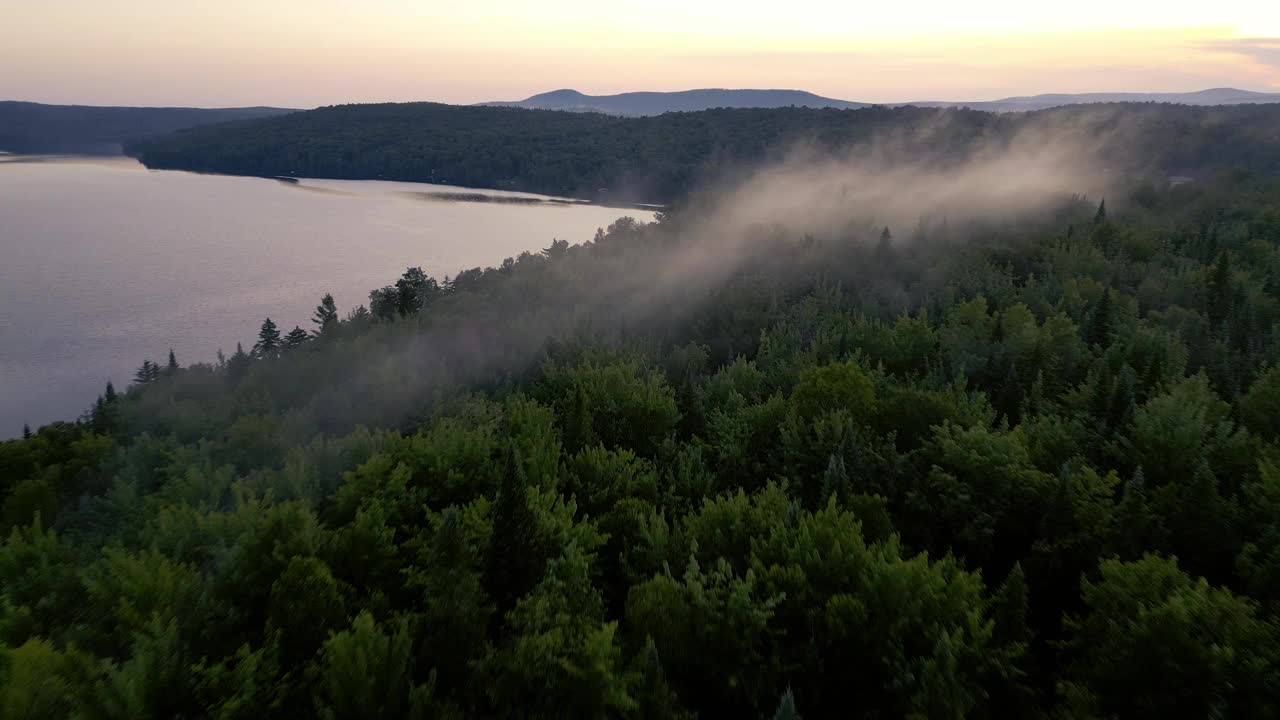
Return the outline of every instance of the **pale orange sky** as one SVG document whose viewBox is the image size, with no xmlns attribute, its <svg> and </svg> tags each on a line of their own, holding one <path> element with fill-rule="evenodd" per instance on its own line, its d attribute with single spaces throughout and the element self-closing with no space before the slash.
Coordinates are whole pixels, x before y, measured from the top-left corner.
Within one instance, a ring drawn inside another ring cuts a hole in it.
<svg viewBox="0 0 1280 720">
<path fill-rule="evenodd" d="M 854 2 L 722 0 L 545 0 L 515 3 L 508 0 L 232 0 L 197 5 L 189 0 L 0 0 L 0 98 L 83 104 L 310 107 L 343 102 L 427 100 L 460 103 L 519 98 L 567 86 L 592 94 L 705 87 L 795 88 L 858 101 L 982 100 L 1020 94 L 1099 91 L 1174 92 L 1225 86 L 1280 92 L 1280 1 L 1076 0 L 1066 3 L 928 0 L 870 8 Z"/>
</svg>

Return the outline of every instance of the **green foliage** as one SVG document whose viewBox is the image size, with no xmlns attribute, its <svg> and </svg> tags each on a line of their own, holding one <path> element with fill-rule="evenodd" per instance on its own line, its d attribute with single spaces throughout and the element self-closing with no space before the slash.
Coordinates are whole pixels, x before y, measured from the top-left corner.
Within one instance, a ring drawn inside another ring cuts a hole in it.
<svg viewBox="0 0 1280 720">
<path fill-rule="evenodd" d="M 435 681 L 430 677 L 421 683 L 415 682 L 412 639 L 403 621 L 384 630 L 367 611 L 357 616 L 349 628 L 330 637 L 321 650 L 319 687 L 315 701 L 317 715 L 326 720 L 338 720 L 377 717 L 423 718 L 429 716 Z"/>
<path fill-rule="evenodd" d="M 1274 626 L 1258 617 L 1254 604 L 1181 573 L 1174 560 L 1148 556 L 1131 564 L 1109 559 L 1101 563 L 1099 581 L 1083 581 L 1084 614 L 1069 619 L 1067 648 L 1073 658 L 1065 671 L 1071 682 L 1085 685 L 1099 712 L 1134 718 L 1203 717 L 1211 715 L 1261 717 L 1277 712 L 1274 684 L 1276 664 Z"/>
<path fill-rule="evenodd" d="M 492 529 L 484 560 L 483 584 L 489 596 L 494 599 L 499 617 L 515 607 L 517 601 L 533 588 L 543 571 L 546 560 L 546 551 L 539 532 L 537 517 L 531 505 L 525 474 L 519 452 L 513 445 L 509 450 L 506 469 L 493 508 Z"/>
<path fill-rule="evenodd" d="M 801 715 L 798 713 L 792 692 L 789 687 L 783 694 L 781 698 L 777 709 L 773 716 L 773 720 L 801 720 Z M 889 232 L 886 227 L 885 233 Z"/>
<path fill-rule="evenodd" d="M 1084 198 L 993 222 L 926 217 L 879 245 L 883 219 L 856 219 L 834 233 L 804 235 L 784 226 L 746 229 L 734 254 L 705 244 L 707 196 L 670 209 L 655 225 L 622 220 L 582 247 L 563 244 L 438 282 L 414 267 L 343 318 L 325 295 L 309 341 L 300 329 L 217 364 L 158 367 L 124 394 L 109 387 L 79 421 L 52 424 L 0 445 L 0 710 L 4 717 L 659 717 L 1041 717 L 1268 717 L 1278 713 L 1277 618 L 1280 611 L 1280 403 L 1280 185 L 1268 177 L 1235 174 L 1172 187 L 1155 182 L 1109 196 L 1105 218 Z M 774 114 L 677 114 L 658 123 L 691 124 Z M 796 109 L 794 116 L 840 134 L 843 115 Z M 358 173 L 365 158 L 330 154 L 321 143 L 310 157 Z M 1211 110 L 1150 108 L 1145 118 L 1222 117 Z M 632 122 L 576 115 L 556 120 L 622 131 Z M 973 129 L 1025 120 L 955 115 Z M 544 143 L 550 166 L 564 148 Z"/>
<path fill-rule="evenodd" d="M 276 325 L 268 316 L 263 322 L 258 335 L 258 339 L 253 348 L 253 354 L 258 357 L 273 357 L 279 353 L 283 346 L 283 341 Z"/>
<path fill-rule="evenodd" d="M 1264 105 L 1197 107 L 1145 103 L 1109 107 L 1104 113 L 1086 105 L 1035 112 L 995 114 L 953 109 L 878 106 L 852 110 L 802 108 L 730 109 L 667 113 L 652 117 L 619 118 L 600 114 L 422 103 L 331 106 L 264 119 L 197 127 L 132 143 L 128 149 L 150 167 L 268 176 L 378 178 L 529 191 L 560 195 L 594 196 L 603 188 L 625 200 L 662 203 L 686 196 L 702 177 L 718 169 L 751 167 L 799 143 L 811 143 L 821 152 L 866 148 L 887 135 L 893 137 L 895 151 L 902 156 L 949 159 L 1015 137 L 1018 132 L 1063 135 L 1069 126 L 1101 150 L 1113 174 L 1132 169 L 1154 169 L 1160 183 L 1179 171 L 1204 176 L 1242 166 L 1273 173 L 1278 155 L 1268 130 L 1277 123 L 1275 107 Z M 1102 204 L 1083 207 L 1076 224 L 1111 229 L 1118 213 Z M 868 239 L 901 240 L 875 226 Z M 1126 132 L 1116 131 L 1116 115 L 1124 117 Z"/>
<path fill-rule="evenodd" d="M 856 422 L 867 423 L 876 413 L 876 399 L 874 386 L 870 378 L 855 363 L 840 363 L 804 371 L 789 400 L 794 411 L 800 418 L 813 419 L 829 412 L 846 411 Z"/>
<path fill-rule="evenodd" d="M 339 320 L 336 304 L 332 294 L 326 293 L 314 311 L 312 323 L 316 326 L 313 332 L 316 336 L 323 336 L 331 332 L 337 327 Z"/>
<path fill-rule="evenodd" d="M 33 638 L 12 649 L 0 648 L 0 712 L 0 716 L 12 720 L 44 720 L 70 717 L 78 704 L 76 679 L 78 674 L 77 659 L 72 655 L 60 652 L 46 639 Z"/>
</svg>

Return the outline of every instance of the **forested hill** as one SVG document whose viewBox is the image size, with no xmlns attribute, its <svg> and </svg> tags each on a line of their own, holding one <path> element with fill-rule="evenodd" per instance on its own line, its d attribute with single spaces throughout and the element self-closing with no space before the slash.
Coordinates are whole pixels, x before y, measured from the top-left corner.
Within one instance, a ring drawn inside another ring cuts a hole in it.
<svg viewBox="0 0 1280 720">
<path fill-rule="evenodd" d="M 766 108 L 791 106 L 817 108 L 848 108 L 869 107 L 869 103 L 840 100 L 797 90 L 725 89 L 700 89 L 670 92 L 630 92 L 613 95 L 588 95 L 569 88 L 534 95 L 523 100 L 480 103 L 486 105 L 602 113 L 625 116 L 648 115 L 732 107 L 747 108 Z M 1113 93 L 1047 94 L 1013 97 L 984 101 L 919 101 L 890 104 L 926 107 L 959 107 L 1000 112 L 1031 111 L 1076 104 L 1153 102 L 1189 105 L 1230 105 L 1280 102 L 1280 93 L 1262 93 L 1229 88 L 1216 88 L 1201 91 L 1177 93 Z"/>
<path fill-rule="evenodd" d="M 1280 171 L 1280 151 L 1273 139 L 1280 126 L 1280 105 L 1205 107 L 1146 104 L 1077 106 L 1017 115 L 948 109 L 874 107 L 854 110 L 794 108 L 713 110 L 636 118 L 622 118 L 586 113 L 416 103 L 328 107 L 279 117 L 188 130 L 139 143 L 129 149 L 150 167 L 265 176 L 288 175 L 357 179 L 374 178 L 518 190 L 557 195 L 645 202 L 671 202 L 708 180 L 721 181 L 775 159 L 797 144 L 830 152 L 892 138 L 895 153 L 954 158 L 1004 142 L 1021 131 L 1042 126 L 1053 136 L 1069 125 L 1074 133 L 1111 143 L 1112 170 L 1201 177 L 1236 165 L 1266 172 Z"/>
<path fill-rule="evenodd" d="M 152 347 L 131 388 L 108 387 L 80 421 L 46 426 L 0 446 L 0 716 L 8 720 L 67 718 L 1002 718 L 1266 718 L 1280 715 L 1280 181 L 1260 173 L 1232 172 L 1196 183 L 1148 185 L 1098 201 L 1067 197 L 1037 212 L 1010 207 L 969 223 L 935 217 L 888 229 L 851 217 L 831 232 L 812 233 L 780 224 L 741 230 L 714 208 L 681 207 L 651 226 L 622 221 L 581 247 L 553 241 L 546 250 L 440 280 L 414 267 L 360 303 L 321 296 L 310 331 L 264 320 L 254 342 L 210 366 Z"/>
<path fill-rule="evenodd" d="M 657 115 L 669 112 L 685 112 L 721 108 L 773 108 L 790 106 L 816 108 L 850 108 L 869 107 L 868 103 L 853 102 L 824 97 L 803 91 L 775 89 L 699 89 L 671 92 L 631 92 L 612 95 L 587 95 L 571 89 L 562 89 L 532 96 L 520 101 L 500 101 L 481 103 L 490 106 L 508 106 L 532 109 L 566 110 L 581 112 L 594 112 L 625 116 Z"/>
<path fill-rule="evenodd" d="M 291 111 L 277 108 L 259 107 L 214 109 L 188 108 L 110 107 L 56 105 L 0 100 L 0 151 L 34 154 L 47 153 L 119 154 L 124 143 L 185 128 L 240 119 L 271 117 Z"/>
</svg>

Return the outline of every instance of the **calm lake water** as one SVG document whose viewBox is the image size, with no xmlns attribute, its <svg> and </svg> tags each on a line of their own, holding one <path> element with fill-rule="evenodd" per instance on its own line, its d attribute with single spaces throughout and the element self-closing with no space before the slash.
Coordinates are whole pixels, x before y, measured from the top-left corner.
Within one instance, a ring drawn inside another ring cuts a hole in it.
<svg viewBox="0 0 1280 720">
<path fill-rule="evenodd" d="M 171 346 L 182 363 L 213 361 L 219 347 L 229 355 L 239 341 L 251 347 L 262 319 L 269 315 L 284 332 L 298 324 L 309 329 L 312 310 L 326 291 L 334 294 L 341 314 L 367 301 L 368 290 L 392 283 L 407 266 L 419 265 L 438 278 L 465 268 L 498 264 L 506 257 L 547 247 L 556 237 L 576 244 L 591 239 L 597 229 L 627 214 L 648 221 L 650 213 L 580 204 L 511 202 L 540 196 L 380 181 L 305 180 L 294 182 L 149 170 L 129 158 L 28 158 L 0 155 L 0 438 L 17 436 L 25 421 L 33 427 L 58 419 L 72 419 L 90 405 L 109 379 L 121 390 L 145 357 L 163 363 Z M 459 201 L 431 195 L 448 191 L 497 197 L 508 202 Z"/>
</svg>

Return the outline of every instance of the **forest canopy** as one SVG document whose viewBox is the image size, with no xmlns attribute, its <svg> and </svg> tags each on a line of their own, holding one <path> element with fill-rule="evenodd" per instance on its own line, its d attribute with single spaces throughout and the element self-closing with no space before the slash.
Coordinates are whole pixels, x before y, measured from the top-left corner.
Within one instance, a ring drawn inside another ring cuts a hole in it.
<svg viewBox="0 0 1280 720">
<path fill-rule="evenodd" d="M 413 266 L 357 304 L 318 292 L 314 322 L 289 330 L 266 318 L 252 340 L 214 364 L 146 360 L 129 388 L 108 387 L 80 420 L 48 425 L 0 446 L 0 710 L 2 718 L 127 717 L 933 718 L 938 717 L 1148 718 L 1275 717 L 1280 709 L 1280 177 L 1244 167 L 1182 183 L 1131 181 L 1104 198 L 1063 195 L 1037 205 L 913 219 L 891 226 L 851 216 L 818 232 L 774 222 L 738 227 L 697 196 L 649 224 L 622 219 L 582 246 L 564 243 L 450 276 Z M 1229 131 L 1215 152 L 1231 158 L 1233 138 L 1275 131 L 1274 123 Z M 1201 157 L 1193 142 L 1161 157 Z"/>
<path fill-rule="evenodd" d="M 1164 179 L 1170 176 L 1206 177 L 1238 167 L 1269 173 L 1280 172 L 1280 146 L 1272 135 L 1280 120 L 1280 105 L 1197 107 L 1150 103 L 1074 106 L 1029 113 L 998 114 L 968 110 L 907 107 L 874 107 L 852 110 L 799 108 L 733 109 L 667 113 L 656 117 L 622 118 L 600 114 L 422 103 L 335 106 L 270 118 L 194 128 L 132 144 L 127 150 L 149 167 L 247 175 L 415 181 L 512 190 L 613 201 L 671 203 L 710 183 L 721 184 L 783 156 L 799 144 L 822 152 L 843 151 L 894 140 L 894 157 L 963 158 L 1033 130 L 1098 139 L 1115 172 L 1136 172 Z"/>
</svg>

